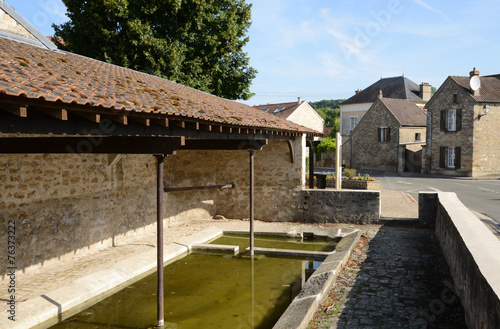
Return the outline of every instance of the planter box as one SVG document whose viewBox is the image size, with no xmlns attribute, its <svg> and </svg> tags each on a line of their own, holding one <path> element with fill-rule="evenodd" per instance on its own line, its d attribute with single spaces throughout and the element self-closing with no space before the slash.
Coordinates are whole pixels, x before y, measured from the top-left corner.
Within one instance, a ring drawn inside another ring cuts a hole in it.
<svg viewBox="0 0 500 329">
<path fill-rule="evenodd" d="M 379 181 L 369 181 L 349 180 L 343 180 L 341 184 L 342 189 L 351 189 L 372 190 L 381 190 L 382 188 L 382 183 Z"/>
</svg>

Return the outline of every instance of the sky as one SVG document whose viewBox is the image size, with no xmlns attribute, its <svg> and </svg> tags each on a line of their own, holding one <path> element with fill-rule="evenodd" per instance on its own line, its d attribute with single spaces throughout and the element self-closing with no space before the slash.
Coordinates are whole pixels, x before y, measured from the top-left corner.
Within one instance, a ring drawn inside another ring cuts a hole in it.
<svg viewBox="0 0 500 329">
<path fill-rule="evenodd" d="M 426 82 L 438 88 L 449 75 L 468 76 L 474 66 L 484 75 L 499 74 L 500 34 L 500 0 L 467 1 L 461 0 L 442 0 L 438 1 L 422 0 L 246 0 L 252 5 L 252 25 L 248 31 L 249 41 L 245 49 L 250 59 L 250 65 L 259 71 L 250 89 L 256 95 L 244 103 L 254 105 L 297 101 L 297 96 L 307 101 L 317 101 L 325 99 L 345 99 L 351 97 L 357 89 L 363 89 L 382 78 L 404 75 L 417 84 Z M 52 23 L 60 24 L 66 20 L 64 4 L 59 0 L 7 0 L 18 12 L 46 35 L 53 35 Z"/>
</svg>

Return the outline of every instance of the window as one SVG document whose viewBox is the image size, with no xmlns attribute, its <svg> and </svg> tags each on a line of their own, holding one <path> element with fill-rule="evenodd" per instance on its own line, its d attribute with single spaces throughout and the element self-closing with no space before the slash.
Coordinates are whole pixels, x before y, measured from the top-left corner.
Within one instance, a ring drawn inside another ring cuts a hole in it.
<svg viewBox="0 0 500 329">
<path fill-rule="evenodd" d="M 452 98 L 453 104 L 457 104 L 458 102 L 458 94 L 456 93 L 453 94 L 453 100 Z"/>
<path fill-rule="evenodd" d="M 380 127 L 382 128 L 378 128 L 378 138 L 379 142 L 389 142 L 390 140 L 390 128 L 388 127 Z"/>
<path fill-rule="evenodd" d="M 421 133 L 415 133 L 415 141 L 421 141 Z"/>
<path fill-rule="evenodd" d="M 442 131 L 453 132 L 460 131 L 462 127 L 462 110 L 460 109 L 451 109 L 449 110 L 443 110 L 441 111 L 440 126 L 440 130 Z"/>
<path fill-rule="evenodd" d="M 350 116 L 352 117 L 348 117 L 346 124 L 347 130 L 346 128 L 347 135 L 350 135 L 352 130 L 357 126 L 358 122 L 358 116 Z"/>
<path fill-rule="evenodd" d="M 447 115 L 447 130 L 450 131 L 456 131 L 456 110 L 448 110 Z"/>
<path fill-rule="evenodd" d="M 460 169 L 461 167 L 461 147 L 453 147 L 444 146 L 440 147 L 440 168 L 456 169 Z"/>
<path fill-rule="evenodd" d="M 447 168 L 455 168 L 455 148 L 453 147 L 448 147 L 447 152 Z"/>
<path fill-rule="evenodd" d="M 274 114 L 281 113 L 279 112 L 283 111 L 284 107 L 283 109 L 282 107 L 277 109 L 274 111 Z"/>
</svg>

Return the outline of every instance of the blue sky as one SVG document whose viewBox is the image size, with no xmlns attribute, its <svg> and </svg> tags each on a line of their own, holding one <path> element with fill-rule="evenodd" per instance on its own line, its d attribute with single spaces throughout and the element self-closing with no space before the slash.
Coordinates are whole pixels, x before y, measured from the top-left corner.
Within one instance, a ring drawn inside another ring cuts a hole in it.
<svg viewBox="0 0 500 329">
<path fill-rule="evenodd" d="M 457 0 L 443 0 L 439 1 L 419 0 L 246 0 L 252 4 L 252 26 L 249 31 L 250 41 L 245 49 L 249 56 L 251 63 L 259 72 L 250 90 L 257 95 L 245 103 L 252 105 L 294 101 L 299 97 L 309 101 L 328 99 L 349 98 L 357 88 L 364 88 L 381 78 L 404 75 L 416 83 L 427 82 L 438 88 L 449 74 L 467 76 L 474 66 L 484 75 L 500 73 L 499 63 L 500 45 L 500 0 L 469 1 Z M 45 34 L 52 35 L 51 23 L 59 24 L 65 21 L 65 7 L 60 0 L 6 0 L 19 12 Z"/>
</svg>

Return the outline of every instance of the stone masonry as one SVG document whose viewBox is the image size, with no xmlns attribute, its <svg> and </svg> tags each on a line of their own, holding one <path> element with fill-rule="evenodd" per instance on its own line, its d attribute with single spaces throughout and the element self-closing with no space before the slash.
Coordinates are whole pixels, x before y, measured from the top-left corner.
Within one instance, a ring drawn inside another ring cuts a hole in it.
<svg viewBox="0 0 500 329">
<path fill-rule="evenodd" d="M 10 33 L 26 38 L 33 40 L 38 40 L 21 25 L 17 22 L 8 14 L 4 11 L 0 9 L 0 32 L 2 31 Z"/>
<path fill-rule="evenodd" d="M 424 162 L 426 166 L 425 171 L 434 174 L 438 174 L 462 176 L 477 176 L 498 175 L 500 171 L 500 136 L 497 131 L 500 124 L 500 103 L 477 103 L 467 91 L 452 80 L 448 78 L 439 89 L 428 104 L 428 108 L 431 118 L 428 122 L 427 138 L 428 142 Z M 457 131 L 447 131 L 441 129 L 441 110 L 460 109 L 462 113 L 461 124 L 461 129 Z M 460 147 L 460 168 L 448 168 L 440 166 L 440 147 Z M 488 115 L 484 115 L 484 105 L 490 106 Z M 457 103 L 453 102 L 453 94 L 457 94 Z"/>
</svg>

